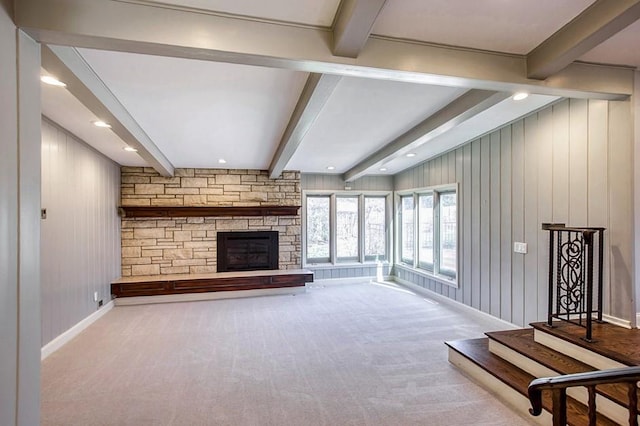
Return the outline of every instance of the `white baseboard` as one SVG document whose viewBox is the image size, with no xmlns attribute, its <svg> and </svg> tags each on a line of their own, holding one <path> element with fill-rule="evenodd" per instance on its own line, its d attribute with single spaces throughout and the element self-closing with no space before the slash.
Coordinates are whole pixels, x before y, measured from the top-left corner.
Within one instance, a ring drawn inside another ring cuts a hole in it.
<svg viewBox="0 0 640 426">
<path fill-rule="evenodd" d="M 492 320 L 502 324 L 509 329 L 516 329 L 521 327 L 509 322 L 464 304 L 455 300 L 439 294 L 423 287 L 397 277 L 391 277 L 391 280 L 403 286 L 408 288 L 417 293 L 436 300 L 442 303 L 449 304 L 450 306 L 458 308 L 468 313 Z"/>
<path fill-rule="evenodd" d="M 323 286 L 349 284 L 368 283 L 376 280 L 376 276 L 363 276 L 359 277 L 337 278 L 315 279 L 313 283 L 306 284 L 312 288 L 314 285 Z M 384 278 L 389 280 L 389 277 Z"/>
<path fill-rule="evenodd" d="M 289 287 L 262 289 L 210 292 L 146 296 L 124 297 L 114 299 L 116 306 L 125 306 L 145 304 L 184 302 L 213 300 L 248 297 L 295 294 L 305 293 L 307 287 L 300 286 L 296 287 Z"/>
<path fill-rule="evenodd" d="M 112 300 L 105 305 L 100 309 L 91 314 L 63 333 L 58 336 L 41 348 L 41 360 L 43 360 L 63 346 L 104 315 L 114 307 L 114 301 Z"/>
<path fill-rule="evenodd" d="M 602 315 L 604 321 L 614 325 L 629 329 L 633 328 L 630 320 L 627 320 L 612 316 L 605 314 Z"/>
</svg>

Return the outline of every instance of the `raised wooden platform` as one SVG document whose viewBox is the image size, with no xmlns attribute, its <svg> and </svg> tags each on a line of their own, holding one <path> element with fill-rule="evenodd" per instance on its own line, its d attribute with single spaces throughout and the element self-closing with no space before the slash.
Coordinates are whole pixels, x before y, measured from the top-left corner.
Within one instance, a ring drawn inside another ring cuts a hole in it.
<svg viewBox="0 0 640 426">
<path fill-rule="evenodd" d="M 446 343 L 450 348 L 479 368 L 505 384 L 520 396 L 525 405 L 528 403 L 527 390 L 528 384 L 536 377 L 513 365 L 496 355 L 492 354 L 489 350 L 487 338 L 449 342 Z M 588 420 L 587 407 L 573 398 L 567 397 L 567 417 L 569 426 L 588 426 Z M 617 425 L 617 423 L 599 414 L 598 419 L 598 425 Z M 543 406 L 545 410 L 550 411 L 552 406 L 551 395 L 543 395 Z M 454 364 L 463 369 L 467 368 L 456 361 Z M 534 423 L 537 419 L 531 415 L 530 420 Z M 502 397 L 507 396 L 502 393 Z"/>
<path fill-rule="evenodd" d="M 610 324 L 594 324 L 594 336 L 598 341 L 590 343 L 583 340 L 584 328 L 565 322 L 558 322 L 555 327 L 550 328 L 541 323 L 532 324 L 535 328 L 502 331 L 486 333 L 486 338 L 448 342 L 450 361 L 489 389 L 493 390 L 525 415 L 528 409 L 527 386 L 534 378 L 584 372 L 601 369 L 594 365 L 606 359 L 625 365 L 640 365 L 638 350 L 640 343 L 640 332 L 636 329 L 627 329 Z M 597 394 L 596 400 L 599 413 L 598 424 L 627 424 L 627 388 L 623 385 L 601 385 L 596 388 Z M 587 393 L 584 387 L 576 387 L 568 390 L 568 425 L 588 425 L 586 406 Z M 537 341 L 536 336 L 545 335 L 541 342 L 548 342 L 550 338 L 556 339 L 555 348 Z M 551 409 L 550 396 L 543 394 L 545 411 Z M 539 421 L 539 418 L 530 417 L 532 421 Z"/>
<path fill-rule="evenodd" d="M 623 365 L 633 366 L 640 365 L 640 328 L 629 329 L 608 323 L 598 323 L 594 322 L 592 332 L 593 342 L 588 342 L 583 339 L 584 335 L 584 328 L 569 322 L 563 321 L 555 321 L 554 326 L 550 328 L 543 322 L 530 324 L 536 331 L 553 336 L 564 341 L 611 359 Z"/>
<path fill-rule="evenodd" d="M 299 269 L 297 270 L 276 270 L 214 273 L 208 274 L 184 274 L 124 277 L 111 283 L 111 293 L 116 299 L 116 304 L 124 298 L 141 297 L 148 298 L 141 303 L 150 303 L 148 297 L 152 296 L 156 297 L 165 296 L 157 299 L 158 301 L 199 300 L 204 298 L 189 298 L 185 299 L 167 298 L 166 296 L 211 293 L 225 293 L 231 297 L 234 292 L 239 297 L 249 295 L 269 293 L 255 293 L 258 290 L 291 290 L 291 292 L 298 292 L 304 290 L 306 282 L 313 282 L 313 273 L 308 270 Z M 248 295 L 242 292 L 254 291 Z M 204 297 L 208 298 L 220 298 L 218 297 Z M 282 295 L 282 291 L 277 292 Z"/>
</svg>

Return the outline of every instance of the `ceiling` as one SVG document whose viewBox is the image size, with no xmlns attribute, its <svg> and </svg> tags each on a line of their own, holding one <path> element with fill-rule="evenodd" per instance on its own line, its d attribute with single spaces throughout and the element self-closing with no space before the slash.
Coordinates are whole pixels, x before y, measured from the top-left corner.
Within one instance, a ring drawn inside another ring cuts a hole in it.
<svg viewBox="0 0 640 426">
<path fill-rule="evenodd" d="M 42 14 L 37 11 L 54 0 L 26 0 L 17 4 L 17 23 L 52 51 L 43 55 L 43 74 L 53 75 L 68 84 L 66 88 L 42 85 L 42 113 L 121 165 L 154 167 L 167 176 L 174 167 L 268 169 L 275 176 L 284 168 L 310 173 L 341 173 L 346 181 L 373 174 L 394 174 L 447 151 L 566 96 L 614 99 L 628 95 L 628 71 L 640 66 L 640 15 L 639 6 L 625 9 L 604 0 L 429 0 L 277 0 L 266 2 L 259 0 L 118 0 L 87 5 L 80 0 L 55 0 L 67 6 L 67 12 Z M 521 90 L 531 93 L 527 99 L 515 102 L 510 95 Z M 97 128 L 90 124 L 98 120 L 109 121 L 111 129 Z M 611 65 L 596 69 L 581 62 Z M 138 154 L 122 150 L 126 146 L 138 147 Z M 562 33 L 578 34 L 567 42 Z"/>
</svg>

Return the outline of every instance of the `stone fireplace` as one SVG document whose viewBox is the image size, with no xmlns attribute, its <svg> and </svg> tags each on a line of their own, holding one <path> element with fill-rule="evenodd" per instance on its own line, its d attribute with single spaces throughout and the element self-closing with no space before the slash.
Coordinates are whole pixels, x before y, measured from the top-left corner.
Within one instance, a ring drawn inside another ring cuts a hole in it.
<svg viewBox="0 0 640 426">
<path fill-rule="evenodd" d="M 157 275 L 213 273 L 221 271 L 218 264 L 218 233 L 242 233 L 260 231 L 272 231 L 278 234 L 278 246 L 275 269 L 288 270 L 301 268 L 301 223 L 300 214 L 295 208 L 292 214 L 274 215 L 269 206 L 301 206 L 300 173 L 286 171 L 277 179 L 271 179 L 266 170 L 189 169 L 175 169 L 175 177 L 163 177 L 150 168 L 122 167 L 121 172 L 121 206 L 214 207 L 233 211 L 252 208 L 265 210 L 261 215 L 248 215 L 238 212 L 230 216 L 209 215 L 184 217 L 171 217 L 163 214 L 156 217 L 122 217 L 122 277 Z"/>
</svg>

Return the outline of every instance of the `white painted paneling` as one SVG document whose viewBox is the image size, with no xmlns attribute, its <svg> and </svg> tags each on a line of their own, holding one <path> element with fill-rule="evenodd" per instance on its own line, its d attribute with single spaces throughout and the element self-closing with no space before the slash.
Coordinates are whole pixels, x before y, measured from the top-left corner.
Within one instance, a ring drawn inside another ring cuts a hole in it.
<svg viewBox="0 0 640 426">
<path fill-rule="evenodd" d="M 116 209 L 119 199 L 120 173 L 119 166 L 48 120 L 42 120 L 42 208 L 47 208 L 47 218 L 42 221 L 41 240 L 42 274 L 42 346 L 79 322 L 98 309 L 98 305 L 93 299 L 94 292 L 98 292 L 98 298 L 106 304 L 110 299 L 110 282 L 120 276 L 120 220 Z"/>
<path fill-rule="evenodd" d="M 39 170 L 40 99 L 38 77 L 40 65 L 40 54 L 39 45 L 21 31 L 17 31 L 6 9 L 9 2 L 0 1 L 0 76 L 0 170 L 0 278 L 0 424 L 10 426 L 40 424 L 40 381 L 39 338 L 40 334 L 39 307 L 40 302 L 39 211 L 40 195 Z"/>
<path fill-rule="evenodd" d="M 40 86 L 38 82 L 40 70 L 40 45 L 22 31 L 18 31 L 18 139 L 19 153 L 18 157 L 19 171 L 19 252 L 18 272 L 19 276 L 18 311 L 19 336 L 18 341 L 18 414 L 17 425 L 35 425 L 40 423 L 40 357 L 39 353 L 41 328 L 40 321 L 40 311 L 36 308 L 41 306 L 40 249 L 40 151 L 41 141 L 40 118 Z"/>
<path fill-rule="evenodd" d="M 609 254 L 610 276 L 609 311 L 613 316 L 633 321 L 632 317 L 635 313 L 632 302 L 634 294 L 633 283 L 633 206 L 633 156 L 631 108 L 629 102 L 609 102 L 608 148 L 609 152 L 609 218 L 608 233 L 611 245 Z"/>
<path fill-rule="evenodd" d="M 16 421 L 18 348 L 18 306 L 16 302 L 18 298 L 18 209 L 18 158 L 16 49 L 16 30 L 11 19 L 2 7 L 0 7 L 0 50 L 2 57 L 0 61 L 0 127 L 0 199 L 0 262 L 0 340 L 0 402 L 0 425 L 15 425 Z"/>
<path fill-rule="evenodd" d="M 411 271 L 399 271 L 400 277 L 522 326 L 531 321 L 546 320 L 548 293 L 548 233 L 539 230 L 543 222 L 562 221 L 575 226 L 605 226 L 605 314 L 632 321 L 633 312 L 632 249 L 633 222 L 632 197 L 633 180 L 631 108 L 629 101 L 586 101 L 573 99 L 563 101 L 515 122 L 459 149 L 455 173 L 441 174 L 442 183 L 458 182 L 460 186 L 460 203 L 461 261 L 459 275 L 460 288 L 454 294 L 439 288 Z M 428 162 L 395 176 L 395 190 L 411 189 L 416 182 L 413 177 L 426 173 L 444 162 L 446 156 Z M 511 251 L 515 241 L 528 243 L 528 254 L 516 254 Z"/>
</svg>

